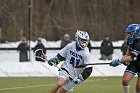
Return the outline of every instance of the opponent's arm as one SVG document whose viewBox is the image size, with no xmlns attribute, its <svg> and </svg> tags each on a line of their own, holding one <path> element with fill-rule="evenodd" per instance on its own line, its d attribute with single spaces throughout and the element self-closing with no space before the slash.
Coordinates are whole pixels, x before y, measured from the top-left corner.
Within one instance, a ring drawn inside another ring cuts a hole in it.
<svg viewBox="0 0 140 93">
<path fill-rule="evenodd" d="M 133 51 L 130 51 L 128 55 L 123 57 L 121 61 L 123 63 L 130 62 L 137 59 L 138 53 Z"/>
<path fill-rule="evenodd" d="M 52 66 L 53 64 L 53 63 L 57 65 L 58 64 L 60 63 L 58 62 L 65 60 L 65 58 L 63 57 L 58 53 L 55 57 L 50 59 L 49 61 L 48 59 L 48 64 Z"/>
<path fill-rule="evenodd" d="M 117 59 L 113 60 L 110 64 L 110 66 L 114 66 L 113 67 L 117 66 L 121 64 L 128 65 L 129 63 L 130 62 L 136 60 L 137 60 L 137 56 L 139 55 L 137 52 L 131 51 L 128 53 L 126 53 L 128 54 L 124 56 L 121 60 Z"/>
<path fill-rule="evenodd" d="M 80 84 L 81 83 L 91 75 L 92 71 L 92 67 L 87 67 L 89 68 L 85 68 L 85 70 L 83 72 L 73 79 L 73 82 L 76 84 Z"/>
</svg>

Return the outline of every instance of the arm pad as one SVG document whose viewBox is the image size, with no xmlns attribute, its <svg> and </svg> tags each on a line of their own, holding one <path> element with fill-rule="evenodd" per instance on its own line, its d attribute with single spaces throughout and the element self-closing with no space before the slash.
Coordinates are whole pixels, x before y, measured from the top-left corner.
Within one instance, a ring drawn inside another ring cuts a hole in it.
<svg viewBox="0 0 140 93">
<path fill-rule="evenodd" d="M 53 59 L 52 57 L 49 61 L 48 59 L 48 64 L 52 66 L 53 65 L 52 62 L 57 65 L 59 64 L 59 62 L 64 60 L 66 59 L 59 54 L 57 54 Z"/>
<path fill-rule="evenodd" d="M 59 53 L 56 55 L 59 60 L 60 61 L 64 61 L 65 59 L 66 58 L 62 57 Z"/>
<path fill-rule="evenodd" d="M 85 68 L 85 69 L 81 74 L 84 80 L 88 78 L 90 75 L 92 71 L 92 67 L 88 67 L 90 68 Z"/>
</svg>

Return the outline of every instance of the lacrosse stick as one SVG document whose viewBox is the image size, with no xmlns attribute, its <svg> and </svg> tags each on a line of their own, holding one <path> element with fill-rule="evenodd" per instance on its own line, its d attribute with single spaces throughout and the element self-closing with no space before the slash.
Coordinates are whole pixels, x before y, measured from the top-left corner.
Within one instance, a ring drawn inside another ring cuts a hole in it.
<svg viewBox="0 0 140 93">
<path fill-rule="evenodd" d="M 40 59 L 41 62 L 45 62 L 47 57 L 47 55 L 46 57 L 42 49 L 37 49 L 34 54 L 35 56 L 35 58 Z"/>
<path fill-rule="evenodd" d="M 42 49 L 37 49 L 35 52 L 35 57 L 43 61 L 40 62 L 44 61 L 42 62 L 48 61 L 47 58 L 48 57 L 44 55 L 46 54 L 44 54 Z M 53 66 L 54 66 L 59 69 L 59 70 L 64 72 L 64 74 L 68 76 L 72 81 L 73 79 L 73 77 L 69 74 L 59 67 L 54 63 L 52 61 Z"/>
<path fill-rule="evenodd" d="M 93 63 L 91 64 L 87 64 L 76 66 L 76 68 L 82 68 L 89 65 L 107 65 L 111 63 Z"/>
</svg>

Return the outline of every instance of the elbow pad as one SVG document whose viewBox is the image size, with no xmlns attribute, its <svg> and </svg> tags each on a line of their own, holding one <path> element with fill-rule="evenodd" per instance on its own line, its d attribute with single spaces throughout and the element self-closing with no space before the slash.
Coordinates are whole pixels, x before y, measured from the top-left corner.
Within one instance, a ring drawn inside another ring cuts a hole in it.
<svg viewBox="0 0 140 93">
<path fill-rule="evenodd" d="M 59 54 L 56 55 L 56 57 L 60 60 L 58 61 L 62 61 L 66 59 Z"/>
<path fill-rule="evenodd" d="M 84 80 L 86 79 L 91 75 L 92 71 L 92 67 L 88 67 L 90 68 L 85 68 L 85 69 L 81 74 Z"/>
</svg>

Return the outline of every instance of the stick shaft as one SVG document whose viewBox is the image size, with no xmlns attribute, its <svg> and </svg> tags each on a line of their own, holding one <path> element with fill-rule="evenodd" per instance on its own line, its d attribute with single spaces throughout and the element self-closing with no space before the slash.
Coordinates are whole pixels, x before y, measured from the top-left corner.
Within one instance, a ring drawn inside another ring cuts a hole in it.
<svg viewBox="0 0 140 93">
<path fill-rule="evenodd" d="M 64 72 L 65 75 L 69 76 L 70 79 L 73 80 L 73 77 L 69 74 L 63 70 L 55 64 L 52 62 L 53 65 L 60 70 Z"/>
<path fill-rule="evenodd" d="M 111 64 L 109 63 L 94 63 L 90 64 L 85 64 L 88 65 L 100 65 Z"/>
<path fill-rule="evenodd" d="M 77 66 L 76 68 L 80 68 L 84 67 L 88 65 L 107 65 L 111 63 L 93 63 L 91 64 L 86 64 Z"/>
<path fill-rule="evenodd" d="M 48 62 L 47 58 L 43 52 L 43 50 L 41 49 L 37 49 L 35 52 L 35 57 L 39 58 L 45 61 L 46 62 Z M 73 79 L 73 77 L 62 69 L 52 62 L 51 62 L 53 65 L 54 66 L 59 69 L 59 70 L 64 72 L 64 74 L 68 76 L 72 81 Z M 36 56 L 36 54 L 39 50 L 40 51 L 42 52 L 42 56 L 43 54 L 45 58 L 43 58 L 40 56 Z"/>
</svg>

